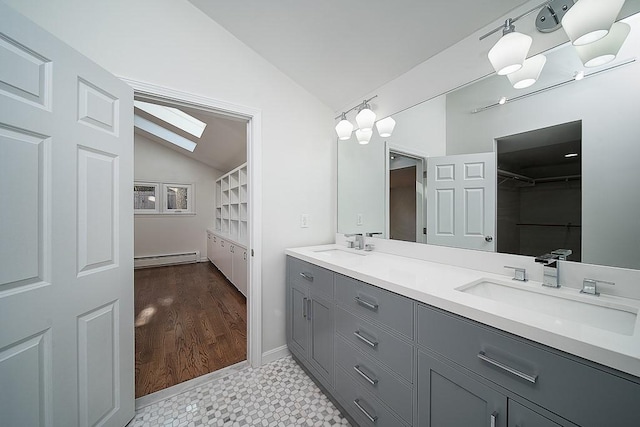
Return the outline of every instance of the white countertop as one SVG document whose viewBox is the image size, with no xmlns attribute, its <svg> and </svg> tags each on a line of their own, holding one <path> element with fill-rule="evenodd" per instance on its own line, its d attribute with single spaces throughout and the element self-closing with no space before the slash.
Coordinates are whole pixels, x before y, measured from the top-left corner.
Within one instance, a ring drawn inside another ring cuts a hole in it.
<svg viewBox="0 0 640 427">
<path fill-rule="evenodd" d="M 353 278 L 488 325 L 636 376 L 640 377 L 640 316 L 636 316 L 636 323 L 632 335 L 626 335 L 541 313 L 533 308 L 516 306 L 461 292 L 457 288 L 481 279 L 490 279 L 509 283 L 511 277 L 373 251 L 369 252 L 358 251 L 334 244 L 321 246 L 287 249 L 286 254 Z M 529 281 L 525 283 L 513 282 L 518 286 L 529 287 L 548 294 L 562 295 L 588 302 L 592 298 L 598 298 L 598 304 L 621 304 L 633 308 L 636 312 L 640 311 L 640 300 L 604 295 L 597 297 L 582 295 L 575 289 L 563 287 L 557 289 L 545 288 L 538 282 Z M 332 249 L 339 249 L 346 253 L 324 252 Z"/>
</svg>

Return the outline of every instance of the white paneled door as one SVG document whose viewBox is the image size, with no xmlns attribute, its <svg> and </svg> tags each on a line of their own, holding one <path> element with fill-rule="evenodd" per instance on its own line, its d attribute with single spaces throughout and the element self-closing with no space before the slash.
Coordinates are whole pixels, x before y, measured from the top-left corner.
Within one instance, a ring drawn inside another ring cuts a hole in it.
<svg viewBox="0 0 640 427">
<path fill-rule="evenodd" d="M 427 243 L 455 247 L 488 251 L 495 251 L 496 207 L 496 161 L 495 152 L 427 158 Z"/>
<path fill-rule="evenodd" d="M 57 426 L 124 426 L 134 415 L 133 284 L 133 125 L 133 92 L 131 88 L 0 2 L 0 199 L 3 205 L 0 211 L 0 425 L 8 427 Z"/>
</svg>

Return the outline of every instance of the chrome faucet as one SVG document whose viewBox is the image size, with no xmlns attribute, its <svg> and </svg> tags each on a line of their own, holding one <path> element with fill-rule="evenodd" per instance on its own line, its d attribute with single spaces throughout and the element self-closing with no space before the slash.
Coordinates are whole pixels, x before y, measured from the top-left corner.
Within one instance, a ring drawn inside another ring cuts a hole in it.
<svg viewBox="0 0 640 427">
<path fill-rule="evenodd" d="M 583 286 L 580 293 L 597 296 L 601 295 L 597 288 L 598 284 L 603 284 L 612 286 L 616 284 L 613 282 L 604 281 L 593 279 L 585 278 L 583 281 Z"/>
<path fill-rule="evenodd" d="M 561 258 L 558 254 L 548 253 L 535 258 L 535 262 L 542 263 L 543 265 L 543 286 L 553 287 L 556 288 L 561 287 L 558 280 L 559 272 L 559 265 L 558 260 Z"/>
<path fill-rule="evenodd" d="M 364 248 L 364 238 L 362 234 L 363 233 L 354 233 L 350 234 L 345 234 L 344 236 L 348 238 L 349 237 L 355 237 L 354 244 L 354 248 L 358 250 L 360 250 Z"/>
</svg>

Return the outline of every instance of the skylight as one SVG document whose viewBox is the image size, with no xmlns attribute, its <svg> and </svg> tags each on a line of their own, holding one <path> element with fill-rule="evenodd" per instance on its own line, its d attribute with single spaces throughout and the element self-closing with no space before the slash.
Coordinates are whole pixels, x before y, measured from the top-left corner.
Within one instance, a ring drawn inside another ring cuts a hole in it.
<svg viewBox="0 0 640 427">
<path fill-rule="evenodd" d="M 133 105 L 137 108 L 162 120 L 200 139 L 207 124 L 194 117 L 178 109 L 171 107 L 144 102 L 135 100 Z"/>
<path fill-rule="evenodd" d="M 195 151 L 196 143 L 144 118 L 134 114 L 134 126 L 140 129 L 191 152 Z"/>
</svg>

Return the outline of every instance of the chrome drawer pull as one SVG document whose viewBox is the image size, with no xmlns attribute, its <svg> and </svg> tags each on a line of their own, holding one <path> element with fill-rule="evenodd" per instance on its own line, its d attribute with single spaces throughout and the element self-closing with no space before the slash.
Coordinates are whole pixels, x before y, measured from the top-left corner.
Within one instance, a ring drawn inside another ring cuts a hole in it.
<svg viewBox="0 0 640 427">
<path fill-rule="evenodd" d="M 498 417 L 498 413 L 499 412 L 495 411 L 491 414 L 490 421 L 490 426 L 492 427 L 496 427 L 497 417 Z"/>
<path fill-rule="evenodd" d="M 357 296 L 354 298 L 357 303 L 365 307 L 375 311 L 379 308 L 378 304 L 373 304 L 366 301 L 362 299 L 358 296 Z"/>
<path fill-rule="evenodd" d="M 309 300 L 305 297 L 304 299 L 303 297 L 303 318 L 307 318 L 307 300 Z"/>
<path fill-rule="evenodd" d="M 305 279 L 309 281 L 313 282 L 314 278 L 310 273 L 307 273 L 301 272 L 300 275 L 301 276 Z"/>
<path fill-rule="evenodd" d="M 354 368 L 355 371 L 372 385 L 376 385 L 378 383 L 378 379 L 374 379 L 370 377 L 361 370 L 359 365 L 355 365 Z"/>
<path fill-rule="evenodd" d="M 359 403 L 360 399 L 355 399 L 353 402 L 356 406 L 372 423 L 376 423 L 378 416 L 376 415 L 373 416 L 368 413 Z"/>
<path fill-rule="evenodd" d="M 355 331 L 354 334 L 357 338 L 364 342 L 368 345 L 372 347 L 372 348 L 376 348 L 378 344 L 378 342 L 375 342 L 368 339 L 362 335 L 361 335 L 360 331 Z"/>
<path fill-rule="evenodd" d="M 535 384 L 537 380 L 537 375 L 529 375 L 508 366 L 487 356 L 483 351 L 478 353 L 477 357 L 482 360 L 488 363 L 504 370 L 510 373 L 528 381 Z"/>
</svg>

